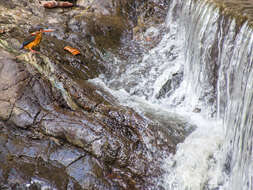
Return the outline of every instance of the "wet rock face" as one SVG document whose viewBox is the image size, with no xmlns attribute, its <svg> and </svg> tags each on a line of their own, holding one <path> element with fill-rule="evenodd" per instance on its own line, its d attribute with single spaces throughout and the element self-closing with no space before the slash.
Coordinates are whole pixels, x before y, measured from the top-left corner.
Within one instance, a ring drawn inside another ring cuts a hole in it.
<svg viewBox="0 0 253 190">
<path fill-rule="evenodd" d="M 152 123 L 138 114 L 133 110 L 119 105 L 112 95 L 102 89 L 91 84 L 87 80 L 95 77 L 106 70 L 102 49 L 111 47 L 120 40 L 120 36 L 129 28 L 134 21 L 134 12 L 130 12 L 129 17 L 122 17 L 136 5 L 134 1 L 84 1 L 83 6 L 88 2 L 91 7 L 86 9 L 77 7 L 66 10 L 62 9 L 54 9 L 46 10 L 41 6 L 40 1 L 36 0 L 30 2 L 13 0 L 4 5 L 0 2 L 0 20 L 2 24 L 0 29 L 5 31 L 0 37 L 0 159 L 4 164 L 0 165 L 0 188 L 41 189 L 46 186 L 59 189 L 156 189 L 156 182 L 162 171 L 160 164 L 162 158 L 175 151 L 176 141 L 159 130 L 159 126 Z M 35 48 L 41 54 L 33 54 L 17 50 L 24 37 L 38 23 L 44 27 L 56 29 L 54 33 L 45 35 L 39 47 Z M 80 50 L 81 55 L 74 56 L 63 50 L 65 45 L 71 45 Z M 81 5 L 81 1 L 76 2 Z"/>
<path fill-rule="evenodd" d="M 81 189 L 112 189 L 117 187 L 119 189 L 144 189 L 148 184 L 143 184 L 146 178 L 152 181 L 155 175 L 159 175 L 161 171 L 158 167 L 150 167 L 151 163 L 158 165 L 160 157 L 164 156 L 174 150 L 174 144 L 168 145 L 160 139 L 162 145 L 161 152 L 157 152 L 153 159 L 147 158 L 151 150 L 148 149 L 146 144 L 155 143 L 159 136 L 148 129 L 148 122 L 132 110 L 120 106 L 114 105 L 107 101 L 100 101 L 95 107 L 87 109 L 78 103 L 75 111 L 67 102 L 71 100 L 63 96 L 69 93 L 69 98 L 76 102 L 75 96 L 70 92 L 61 92 L 56 96 L 54 90 L 58 77 L 51 81 L 41 77 L 40 68 L 36 69 L 28 63 L 15 61 L 16 58 L 6 51 L 1 50 L 1 55 L 4 55 L 2 71 L 12 70 L 16 74 L 6 75 L 2 86 L 10 86 L 5 93 L 8 94 L 5 101 L 10 103 L 11 110 L 8 116 L 2 115 L 5 119 L 1 126 L 2 132 L 4 139 L 1 144 L 2 149 L 1 156 L 7 160 L 5 166 L 8 168 L 1 168 L 3 174 L 3 180 L 6 187 L 23 187 L 27 185 L 40 188 L 44 185 L 48 185 L 60 189 L 66 189 L 62 187 L 76 186 Z M 46 58 L 41 55 L 32 55 L 33 59 L 38 60 L 36 63 L 39 64 L 39 57 Z M 55 73 L 44 73 L 44 76 L 51 75 L 51 79 Z M 68 83 L 71 85 L 71 80 L 66 81 L 62 80 L 63 84 Z M 22 176 L 12 181 L 15 175 Z M 87 96 L 85 102 L 92 102 Z M 57 147 L 56 149 L 51 149 L 51 144 Z M 11 96 L 14 90 L 16 96 Z M 6 108 L 3 105 L 1 112 Z M 50 175 L 45 175 L 45 173 L 53 173 Z M 43 63 L 45 69 L 47 63 Z M 9 157 L 13 158 L 10 163 Z M 59 172 L 63 175 L 58 176 Z M 34 61 L 30 60 L 30 64 Z M 25 76 L 24 78 L 18 76 Z"/>
<path fill-rule="evenodd" d="M 0 69 L 1 67 L 0 73 L 1 71 L 0 78 L 1 80 L 0 85 L 1 89 L 0 93 L 2 98 L 1 97 L 0 108 L 0 118 L 3 120 L 7 120 L 11 117 L 16 117 L 17 121 L 19 116 L 23 117 L 27 119 L 22 119 L 23 123 L 20 125 L 24 126 L 30 123 L 31 124 L 32 122 L 27 114 L 17 107 L 14 106 L 15 102 L 17 102 L 20 97 L 20 90 L 25 87 L 29 80 L 29 74 L 25 69 L 24 65 L 16 63 L 15 59 L 16 58 L 7 52 L 2 50 L 1 52 L 0 50 Z"/>
<path fill-rule="evenodd" d="M 81 33 L 88 38 L 94 38 L 95 44 L 96 42 L 97 47 L 104 48 L 109 49 L 107 48 L 114 49 L 119 47 L 121 38 L 124 33 L 129 32 L 130 27 L 136 22 L 136 15 L 137 13 L 135 8 L 136 2 L 132 0 L 123 0 L 117 1 L 109 0 L 103 1 L 105 0 L 94 0 L 92 1 L 77 1 L 77 5 L 85 8 L 85 11 L 80 12 L 76 16 L 72 18 L 68 24 L 68 27 L 73 31 Z"/>
<path fill-rule="evenodd" d="M 143 179 L 148 178 L 153 179 L 154 175 L 159 175 L 161 171 L 158 167 L 150 167 L 148 163 L 158 164 L 158 160 L 170 152 L 174 151 L 174 147 L 173 143 L 169 145 L 162 139 L 160 139 L 162 145 L 161 152 L 157 152 L 154 156 L 154 160 L 149 158 L 150 150 L 146 147 L 146 143 L 154 145 L 159 136 L 148 129 L 148 122 L 132 110 L 115 105 L 111 105 L 114 100 L 107 95 L 107 100 L 95 93 L 95 88 L 90 86 L 86 86 L 90 91 L 91 96 L 87 95 L 81 90 L 84 86 L 69 77 L 67 81 L 57 77 L 62 68 L 50 68 L 55 71 L 50 73 L 47 64 L 52 62 L 46 62 L 45 56 L 40 55 L 24 54 L 26 61 L 18 57 L 19 61 L 11 54 L 1 49 L 0 53 L 1 55 L 2 72 L 6 71 L 2 76 L 6 77 L 2 80 L 2 89 L 1 93 L 5 93 L 5 99 L 0 110 L 1 116 L 5 122 L 2 126 L 7 141 L 10 141 L 12 151 L 8 150 L 2 157 L 15 157 L 15 164 L 11 162 L 5 162 L 10 169 L 3 168 L 6 177 L 2 180 L 7 182 L 5 187 L 12 187 L 18 184 L 37 186 L 49 185 L 60 189 L 64 186 L 72 186 L 68 184 L 73 184 L 83 189 L 90 189 L 94 188 L 103 189 L 112 189 L 116 187 L 120 189 L 140 189 L 149 184 L 143 184 Z M 61 83 L 69 90 L 74 84 L 77 91 L 83 96 L 76 96 L 73 91 L 60 91 L 66 88 L 57 90 L 57 84 Z M 64 172 L 62 178 L 56 175 L 48 176 L 42 175 L 44 171 L 55 170 L 55 174 Z M 48 151 L 49 141 L 52 142 L 61 148 L 54 151 Z M 12 142 L 12 131 L 16 131 L 16 136 L 21 139 L 18 143 Z M 15 175 L 24 176 L 14 182 L 6 179 L 13 178 Z M 76 110 L 73 109 L 68 101 L 74 102 Z M 37 60 L 37 70 L 33 65 L 33 60 Z M 34 147 L 37 142 L 41 143 L 41 148 Z M 71 182 L 61 183 L 63 178 Z M 37 168 L 35 172 L 33 169 L 26 170 L 29 166 L 33 168 Z M 9 109 L 8 115 L 6 115 L 6 104 Z M 5 150 L 6 148 L 3 142 L 0 146 Z M 25 157 L 25 160 L 20 159 L 16 159 L 16 157 Z M 43 78 L 50 75 L 50 80 Z M 43 65 L 44 71 L 38 66 Z M 40 62 L 43 57 L 45 62 Z M 92 104 L 93 100 L 97 105 Z M 83 106 L 80 102 L 84 102 Z M 67 149 L 63 148 L 67 145 Z"/>
<path fill-rule="evenodd" d="M 2 121 L 0 124 L 0 140 L 1 144 L 0 149 L 0 155 L 1 163 L 0 170 L 0 184 L 1 189 L 42 189 L 47 186 L 50 190 L 54 188 L 61 189 L 81 189 L 81 187 L 76 180 L 68 175 L 66 168 L 71 171 L 72 164 L 81 158 L 87 157 L 83 150 L 66 145 L 59 146 L 52 140 L 48 138 L 42 139 L 34 133 L 29 131 L 23 131 L 16 128 L 12 128 L 11 125 L 6 126 Z"/>
<path fill-rule="evenodd" d="M 106 48 L 106 49 L 110 48 L 114 49 L 120 46 L 120 40 L 123 34 L 123 32 L 127 30 L 128 26 L 127 20 L 124 17 L 116 15 L 115 16 L 107 15 L 96 15 L 89 13 L 85 13 L 87 14 L 81 15 L 69 21 L 69 29 L 70 27 L 73 31 L 82 33 L 84 37 L 85 36 L 90 39 L 94 39 L 94 43 L 100 48 Z M 77 23 L 80 23 L 80 26 L 77 25 Z"/>
<path fill-rule="evenodd" d="M 164 84 L 159 92 L 156 96 L 159 100 L 159 98 L 164 98 L 165 96 L 169 97 L 174 91 L 176 89 L 177 89 L 182 81 L 183 77 L 183 72 L 177 72 L 179 73 L 174 73 L 171 78 L 172 79 L 170 79 Z"/>
</svg>

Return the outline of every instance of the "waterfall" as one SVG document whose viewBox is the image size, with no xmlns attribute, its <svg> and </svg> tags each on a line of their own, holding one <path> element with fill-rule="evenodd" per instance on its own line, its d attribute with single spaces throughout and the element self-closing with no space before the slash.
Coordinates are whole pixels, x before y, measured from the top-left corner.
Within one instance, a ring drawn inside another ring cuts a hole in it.
<svg viewBox="0 0 253 190">
<path fill-rule="evenodd" d="M 163 187 L 168 190 L 253 190 L 253 157 L 252 153 L 253 131 L 252 127 L 253 109 L 252 101 L 253 81 L 252 65 L 253 61 L 253 31 L 247 22 L 241 23 L 235 18 L 207 0 L 171 0 L 167 19 L 163 26 L 167 31 L 158 45 L 140 57 L 136 54 L 130 54 L 128 60 L 122 60 L 116 56 L 111 58 L 108 64 L 109 72 L 91 81 L 102 86 L 113 94 L 121 104 L 129 106 L 142 113 L 152 114 L 156 118 L 166 124 L 166 118 L 170 119 L 171 112 L 175 113 L 198 126 L 196 130 L 186 138 L 183 143 L 178 144 L 176 154 L 165 160 L 164 168 L 168 171 L 163 180 Z M 149 28 L 148 32 L 159 33 L 159 28 Z M 133 45 L 133 51 L 138 50 Z"/>
<path fill-rule="evenodd" d="M 253 189 L 253 163 L 252 165 L 253 157 L 252 152 L 253 132 L 252 119 L 253 115 L 252 98 L 253 73 L 252 69 L 253 59 L 252 50 L 253 52 L 253 33 L 252 29 L 247 22 L 239 24 L 236 19 L 223 12 L 217 7 L 210 2 L 204 1 L 189 0 L 189 1 L 183 2 L 181 12 L 182 24 L 186 33 L 186 60 L 184 76 L 188 86 L 186 94 L 194 94 L 195 99 L 190 101 L 200 101 L 206 105 L 206 107 L 211 106 L 213 110 L 217 112 L 217 118 L 221 118 L 226 131 L 226 137 L 223 149 L 219 154 L 223 154 L 223 165 L 221 169 L 229 176 L 228 183 L 226 188 L 231 190 L 245 190 Z"/>
</svg>

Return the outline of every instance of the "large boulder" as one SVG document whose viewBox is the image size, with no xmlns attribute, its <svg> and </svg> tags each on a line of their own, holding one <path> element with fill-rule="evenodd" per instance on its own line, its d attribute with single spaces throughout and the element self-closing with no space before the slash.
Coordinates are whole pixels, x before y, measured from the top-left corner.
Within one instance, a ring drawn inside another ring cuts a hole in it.
<svg viewBox="0 0 253 190">
<path fill-rule="evenodd" d="M 77 83 L 78 78 L 72 79 L 72 77 L 58 65 L 52 62 L 45 56 L 28 53 L 16 57 L 1 48 L 0 52 L 1 58 L 1 74 L 4 78 L 1 84 L 2 88 L 1 92 L 5 98 L 2 102 L 0 107 L 1 119 L 9 126 L 13 128 L 27 129 L 27 132 L 23 132 L 23 136 L 33 137 L 30 141 L 33 145 L 33 138 L 44 141 L 53 137 L 53 141 L 60 146 L 67 143 L 72 146 L 71 151 L 75 151 L 77 147 L 81 150 L 86 152 L 87 156 L 73 163 L 73 166 L 65 168 L 67 160 L 59 161 L 63 168 L 65 177 L 76 179 L 76 184 L 81 186 L 84 189 L 99 187 L 98 189 L 111 189 L 116 186 L 125 189 L 145 189 L 146 184 L 142 184 L 143 180 L 153 181 L 156 176 L 161 174 L 162 170 L 159 166 L 162 157 L 174 152 L 175 144 L 168 138 L 162 138 L 149 127 L 150 123 L 132 110 L 118 105 L 110 95 L 104 92 L 105 96 L 101 96 L 103 93 L 102 89 L 97 89 L 93 86 L 85 81 Z M 26 183 L 33 178 L 34 171 L 27 175 L 23 182 Z M 18 143 L 22 150 L 18 151 L 22 155 L 26 155 L 25 145 Z M 149 156 L 156 148 L 158 152 L 150 160 Z M 36 159 L 42 155 L 35 155 L 31 162 L 37 164 Z M 81 166 L 86 163 L 90 169 L 88 173 L 86 169 Z M 13 169 L 18 167 L 19 162 L 13 165 Z M 15 174 L 8 173 L 3 167 L 4 172 L 11 176 Z M 83 176 L 88 176 L 85 179 L 79 176 L 81 172 Z M 92 171 L 97 173 L 100 169 L 100 173 L 92 174 Z M 12 152 L 10 156 L 17 156 Z M 53 158 L 49 153 L 47 157 Z M 45 164 L 49 161 L 44 159 Z M 9 185 L 14 183 L 10 181 Z M 48 180 L 45 176 L 43 179 Z M 9 110 L 6 114 L 5 110 Z"/>
</svg>

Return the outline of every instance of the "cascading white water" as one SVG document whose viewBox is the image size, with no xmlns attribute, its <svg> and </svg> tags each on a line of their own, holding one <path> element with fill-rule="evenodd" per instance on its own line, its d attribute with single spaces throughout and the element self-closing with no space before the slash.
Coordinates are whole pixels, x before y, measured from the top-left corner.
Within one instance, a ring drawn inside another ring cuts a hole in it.
<svg viewBox="0 0 253 190">
<path fill-rule="evenodd" d="M 224 114 L 224 121 L 227 131 L 226 147 L 227 153 L 227 160 L 231 162 L 229 167 L 231 174 L 229 181 L 229 185 L 230 189 L 235 190 L 240 189 L 244 190 L 253 189 L 253 163 L 252 165 L 253 157 L 252 153 L 253 147 L 253 128 L 252 130 L 253 124 L 252 122 L 253 112 L 252 102 L 253 98 L 252 94 L 253 86 L 253 73 L 252 69 L 253 59 L 253 32 L 246 22 L 235 35 L 234 48 L 229 52 L 225 52 L 229 58 L 229 62 L 224 62 L 222 66 L 228 69 L 219 70 L 219 74 L 225 76 L 225 81 L 218 81 L 221 87 L 226 81 L 227 85 L 220 89 L 222 95 L 226 93 L 226 96 L 220 97 L 221 102 L 228 102 L 224 106 L 225 113 Z"/>
<path fill-rule="evenodd" d="M 253 59 L 253 32 L 246 22 L 241 26 L 237 25 L 235 19 L 225 14 L 211 3 L 204 0 L 171 0 L 168 15 L 164 26 L 168 31 L 158 45 L 142 57 L 130 56 L 129 60 L 123 61 L 116 57 L 108 66 L 110 73 L 103 75 L 91 81 L 102 86 L 113 94 L 122 104 L 133 107 L 137 111 L 153 115 L 158 120 L 168 121 L 175 114 L 196 125 L 197 129 L 187 137 L 183 143 L 178 144 L 176 154 L 165 160 L 164 169 L 169 172 L 163 177 L 163 187 L 168 190 L 253 190 L 253 158 L 252 154 L 253 132 L 252 125 L 253 107 L 252 103 L 253 77 L 252 65 Z M 152 28 L 147 32 L 159 33 L 159 28 Z M 194 113 L 196 109 L 201 113 Z"/>
<path fill-rule="evenodd" d="M 185 73 L 189 74 L 187 81 L 197 80 L 197 84 L 190 84 L 190 90 L 198 93 L 197 96 L 206 102 L 210 102 L 210 98 L 216 97 L 214 102 L 217 102 L 217 116 L 222 119 L 226 130 L 226 138 L 223 150 L 220 154 L 222 159 L 219 164 L 223 165 L 223 169 L 228 174 L 229 178 L 227 184 L 222 188 L 236 190 L 245 190 L 253 189 L 252 179 L 253 175 L 252 170 L 253 166 L 252 147 L 252 139 L 253 135 L 252 130 L 252 90 L 253 80 L 252 82 L 253 44 L 253 32 L 246 21 L 243 25 L 236 24 L 236 19 L 223 14 L 217 7 L 204 1 L 192 1 L 184 6 L 182 13 L 182 17 L 186 17 L 188 21 L 184 25 L 188 30 L 187 38 L 187 61 L 185 67 Z"/>
</svg>

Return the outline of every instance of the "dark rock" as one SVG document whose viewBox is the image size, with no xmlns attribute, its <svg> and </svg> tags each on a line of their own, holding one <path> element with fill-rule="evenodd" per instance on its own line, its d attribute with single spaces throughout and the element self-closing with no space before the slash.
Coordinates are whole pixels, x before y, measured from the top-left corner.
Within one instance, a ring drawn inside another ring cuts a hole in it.
<svg viewBox="0 0 253 190">
<path fill-rule="evenodd" d="M 1 188 L 20 189 L 35 189 L 33 188 L 41 189 L 46 186 L 51 188 L 64 189 L 71 183 L 73 187 L 77 189 L 81 189 L 77 182 L 75 180 L 68 176 L 65 170 L 65 166 L 51 162 L 49 158 L 53 157 L 50 152 L 53 152 L 53 148 L 50 141 L 45 139 L 43 140 L 35 141 L 30 139 L 25 131 L 20 131 L 19 129 L 11 128 L 10 126 L 6 127 L 2 122 L 1 125 L 5 127 L 1 129 L 0 137 L 1 145 L 0 157 L 2 163 L 0 167 L 0 180 Z M 69 161 L 67 157 L 64 158 L 61 159 L 65 162 Z M 63 146 L 58 149 L 65 149 L 65 146 Z"/>
<path fill-rule="evenodd" d="M 0 92 L 0 96 L 2 97 L 0 101 L 0 116 L 3 120 L 7 120 L 10 116 L 11 113 L 15 113 L 13 114 L 18 115 L 24 114 L 24 111 L 20 110 L 19 111 L 17 107 L 14 111 L 15 103 L 18 100 L 21 93 L 21 90 L 29 80 L 29 74 L 25 70 L 24 64 L 20 64 L 15 61 L 15 57 L 10 54 L 7 52 L 0 49 L 0 82 L 0 88 L 1 88 Z"/>
<path fill-rule="evenodd" d="M 76 149 L 78 148 L 72 149 L 74 148 L 70 146 L 67 146 L 63 147 L 57 147 L 53 148 L 49 158 L 51 162 L 57 162 L 62 165 L 66 167 L 70 166 L 73 163 L 80 159 L 80 158 L 85 156 L 85 153 L 80 149 Z"/>
<path fill-rule="evenodd" d="M 82 6 L 86 8 L 86 10 L 80 13 L 70 20 L 68 27 L 73 31 L 80 32 L 84 36 L 92 38 L 96 44 L 97 47 L 104 49 L 115 49 L 119 47 L 122 39 L 126 32 L 130 32 L 133 25 L 137 22 L 136 18 L 137 10 L 136 11 L 137 2 L 133 0 L 121 0 L 117 1 L 107 0 L 103 0 L 85 1 L 79 0 L 76 5 Z"/>
<path fill-rule="evenodd" d="M 109 184 L 105 178 L 103 170 L 97 160 L 89 156 L 84 157 L 78 160 L 67 168 L 67 173 L 77 181 L 79 182 L 83 189 L 110 189 L 110 185 Z"/>
<path fill-rule="evenodd" d="M 156 96 L 159 100 L 159 98 L 164 98 L 166 96 L 168 97 L 173 94 L 173 93 L 180 85 L 182 81 L 183 77 L 183 72 L 179 72 L 181 73 L 174 73 L 170 79 L 164 84 L 159 92 Z"/>
<path fill-rule="evenodd" d="M 80 32 L 83 36 L 89 39 L 94 39 L 94 43 L 100 48 L 102 49 L 104 48 L 109 49 L 107 48 L 114 49 L 118 47 L 119 47 L 124 30 L 125 31 L 128 29 L 129 25 L 127 22 L 126 18 L 123 17 L 119 15 L 97 15 L 93 13 L 88 12 L 83 15 L 79 15 L 71 20 L 70 21 L 69 25 L 68 25 L 70 29 L 76 32 Z"/>
</svg>

